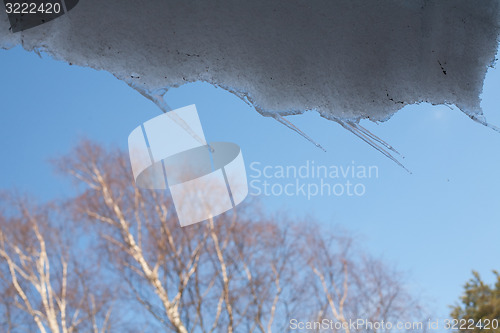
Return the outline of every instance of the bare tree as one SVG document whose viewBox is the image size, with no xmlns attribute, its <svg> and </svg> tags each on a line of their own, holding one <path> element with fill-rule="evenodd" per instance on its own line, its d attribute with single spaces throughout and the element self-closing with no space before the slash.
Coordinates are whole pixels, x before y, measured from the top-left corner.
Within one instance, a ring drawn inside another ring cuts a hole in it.
<svg viewBox="0 0 500 333">
<path fill-rule="evenodd" d="M 294 221 L 284 216 L 271 216 L 260 211 L 258 203 L 250 201 L 234 210 L 202 223 L 183 228 L 179 227 L 173 203 L 169 194 L 164 191 L 139 190 L 132 180 L 128 159 L 121 151 L 111 151 L 84 141 L 68 156 L 59 160 L 58 167 L 72 176 L 79 194 L 59 204 L 36 206 L 26 199 L 16 199 L 10 194 L 1 198 L 0 225 L 0 330 L 7 332 L 126 332 L 282 332 L 291 330 L 292 319 L 313 324 L 313 331 L 323 331 L 325 327 L 317 324 L 327 321 L 336 324 L 327 329 L 346 333 L 387 331 L 391 330 L 365 327 L 353 327 L 348 323 L 359 318 L 374 322 L 418 319 L 420 312 L 419 303 L 407 291 L 400 273 L 359 250 L 349 234 L 321 226 L 311 220 Z"/>
<path fill-rule="evenodd" d="M 77 239 L 67 239 L 68 227 L 55 222 L 55 206 L 36 207 L 27 203 L 27 199 L 16 199 L 3 195 L 4 208 L 0 217 L 0 273 L 2 293 L 2 316 L 6 320 L 1 324 L 4 332 L 18 332 L 33 331 L 57 333 L 87 332 L 100 333 L 108 332 L 111 327 L 111 310 L 109 294 L 95 282 L 96 267 L 94 263 L 86 266 L 82 260 L 85 253 L 78 246 Z"/>
<path fill-rule="evenodd" d="M 86 188 L 72 205 L 76 217 L 86 224 L 90 224 L 98 235 L 107 258 L 125 282 L 129 292 L 156 322 L 152 330 L 161 328 L 181 332 L 268 332 L 289 330 L 289 319 L 314 320 L 329 318 L 342 324 L 359 317 L 375 321 L 402 316 L 406 319 L 415 316 L 413 300 L 395 274 L 380 262 L 354 251 L 351 237 L 335 235 L 313 222 L 297 223 L 285 218 L 278 219 L 259 212 L 252 203 L 205 222 L 183 228 L 179 227 L 173 204 L 167 192 L 139 190 L 134 184 L 126 156 L 119 151 L 109 152 L 98 146 L 85 141 L 69 156 L 60 160 L 58 167 L 74 177 L 77 184 L 84 184 Z M 350 327 L 339 330 L 350 332 Z"/>
<path fill-rule="evenodd" d="M 311 318 L 317 321 L 324 319 L 330 319 L 339 324 L 332 327 L 333 331 L 356 332 L 389 332 L 397 329 L 396 325 L 408 322 L 415 322 L 415 326 L 405 331 L 425 331 L 425 313 L 420 301 L 410 294 L 406 288 L 403 274 L 379 260 L 367 255 L 354 246 L 354 240 L 341 232 L 333 235 L 319 225 L 314 229 L 302 228 L 301 237 L 297 237 L 297 243 L 301 245 L 301 256 L 316 278 L 309 278 L 310 293 L 314 294 L 313 302 L 308 306 L 312 309 Z M 389 323 L 394 326 L 385 325 L 381 328 L 376 327 L 382 323 Z M 357 324 L 358 319 L 365 321 Z M 421 327 L 416 326 L 421 323 Z"/>
</svg>

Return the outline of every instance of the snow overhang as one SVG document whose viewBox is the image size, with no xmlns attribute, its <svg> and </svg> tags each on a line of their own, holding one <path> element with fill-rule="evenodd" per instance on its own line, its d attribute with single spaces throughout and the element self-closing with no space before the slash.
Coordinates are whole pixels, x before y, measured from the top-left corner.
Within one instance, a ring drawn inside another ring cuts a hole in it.
<svg viewBox="0 0 500 333">
<path fill-rule="evenodd" d="M 161 98 L 166 90 L 189 82 L 204 81 L 227 89 L 254 106 L 262 114 L 276 117 L 286 124 L 282 116 L 315 110 L 327 119 L 336 121 L 359 136 L 362 128 L 357 127 L 359 120 L 385 121 L 405 105 L 423 102 L 435 104 L 454 104 L 473 119 L 487 125 L 480 106 L 480 95 L 488 66 L 493 66 L 497 50 L 500 22 L 500 0 L 389 0 L 377 1 L 355 0 L 281 0 L 261 0 L 243 1 L 221 0 L 203 1 L 139 0 L 84 0 L 64 16 L 23 32 L 11 33 L 6 13 L 0 14 L 0 47 L 7 48 L 20 44 L 27 50 L 43 51 L 58 59 L 77 65 L 108 71 L 157 103 L 166 112 L 168 108 Z"/>
</svg>

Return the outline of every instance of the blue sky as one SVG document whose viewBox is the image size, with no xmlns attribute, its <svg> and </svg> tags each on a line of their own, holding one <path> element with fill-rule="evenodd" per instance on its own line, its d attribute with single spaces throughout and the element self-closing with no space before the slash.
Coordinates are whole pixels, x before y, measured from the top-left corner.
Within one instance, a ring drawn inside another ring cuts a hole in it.
<svg viewBox="0 0 500 333">
<path fill-rule="evenodd" d="M 473 122 L 456 108 L 426 104 L 407 106 L 388 121 L 377 125 L 364 120 L 363 125 L 394 146 L 407 157 L 402 161 L 413 173 L 408 173 L 335 123 L 323 119 L 315 112 L 288 118 L 326 148 L 326 153 L 274 120 L 260 115 L 254 109 L 224 90 L 201 83 L 191 83 L 167 92 L 167 101 L 172 108 L 196 104 L 208 141 L 233 141 L 241 146 L 248 172 L 251 162 L 259 162 L 263 165 L 301 166 L 308 161 L 327 166 L 347 166 L 351 165 L 378 166 L 379 177 L 362 181 L 367 191 L 364 196 L 316 196 L 309 200 L 302 196 L 261 197 L 263 206 L 270 211 L 284 211 L 296 217 L 313 216 L 333 230 L 347 229 L 354 233 L 365 250 L 380 256 L 408 273 L 409 286 L 415 293 L 422 294 L 434 308 L 437 317 L 446 317 L 449 312 L 447 305 L 456 301 L 472 269 L 478 270 L 488 281 L 492 280 L 491 269 L 499 269 L 500 236 L 500 134 Z M 48 161 L 67 152 L 83 137 L 126 149 L 128 135 L 137 126 L 159 114 L 160 110 L 151 102 L 108 73 L 72 66 L 27 52 L 18 47 L 8 51 L 0 50 L 1 87 L 0 136 L 1 166 L 0 189 L 15 189 L 33 194 L 45 200 L 71 194 L 70 182 L 53 173 Z M 482 106 L 489 122 L 500 126 L 499 98 L 500 70 L 490 68 L 485 82 Z"/>
</svg>

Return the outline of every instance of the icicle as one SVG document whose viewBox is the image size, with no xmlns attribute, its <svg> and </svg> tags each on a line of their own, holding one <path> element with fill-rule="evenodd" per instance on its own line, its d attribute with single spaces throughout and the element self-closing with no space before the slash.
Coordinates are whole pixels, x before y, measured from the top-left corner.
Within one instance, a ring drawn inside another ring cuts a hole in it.
<svg viewBox="0 0 500 333">
<path fill-rule="evenodd" d="M 378 142 L 384 146 L 388 149 L 401 156 L 404 158 L 404 156 L 389 144 L 371 132 L 367 129 L 360 125 L 351 121 L 347 121 L 346 123 L 347 123 L 351 126 L 356 128 L 363 133 L 369 138 L 370 138 L 375 141 Z"/>
<path fill-rule="evenodd" d="M 356 123 L 351 121 L 345 121 L 338 119 L 334 120 L 346 129 L 360 138 L 378 151 L 401 167 L 409 173 L 411 173 L 405 166 L 392 155 L 389 151 L 393 152 L 404 158 L 396 149 L 386 142 L 371 132 L 367 129 Z M 298 133 L 319 148 L 326 152 L 326 151 L 320 144 L 316 142 L 305 133 L 298 128 L 292 123 L 282 116 L 277 114 L 272 116 L 273 118 Z"/>
<path fill-rule="evenodd" d="M 317 147 L 321 149 L 326 153 L 326 149 L 322 147 L 319 143 L 316 142 L 310 137 L 305 133 L 298 128 L 293 124 L 282 116 L 278 114 L 276 114 L 272 116 L 272 117 L 284 125 L 296 132 L 305 138 L 312 143 Z"/>
<path fill-rule="evenodd" d="M 473 115 L 468 115 L 471 119 L 478 123 L 483 125 L 484 126 L 492 129 L 497 132 L 500 132 L 500 128 L 487 122 L 484 116 L 480 115 L 481 116 Z"/>
<path fill-rule="evenodd" d="M 412 173 L 385 148 L 398 154 L 399 154 L 394 148 L 358 124 L 351 121 L 345 121 L 337 119 L 335 121 L 343 127 L 357 136 L 391 160 L 411 174 Z"/>
<path fill-rule="evenodd" d="M 213 147 L 209 144 L 202 138 L 197 135 L 185 121 L 176 114 L 168 111 L 172 111 L 172 109 L 165 100 L 164 97 L 167 91 L 166 89 L 160 89 L 150 93 L 130 83 L 129 83 L 132 87 L 136 89 L 143 95 L 154 102 L 161 110 L 175 122 L 180 126 L 192 137 L 202 145 L 206 145 L 213 154 L 214 150 Z"/>
</svg>

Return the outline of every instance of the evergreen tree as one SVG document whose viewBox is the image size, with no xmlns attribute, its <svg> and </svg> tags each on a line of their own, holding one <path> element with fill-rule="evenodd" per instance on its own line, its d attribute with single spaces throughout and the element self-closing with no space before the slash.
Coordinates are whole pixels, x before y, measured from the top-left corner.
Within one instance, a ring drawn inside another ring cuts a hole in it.
<svg viewBox="0 0 500 333">
<path fill-rule="evenodd" d="M 464 285 L 464 293 L 460 299 L 460 303 L 454 306 L 451 315 L 453 318 L 458 320 L 458 332 L 479 332 L 500 333 L 500 274 L 494 270 L 496 281 L 494 287 L 484 283 L 478 272 L 473 271 L 473 277 Z"/>
</svg>

